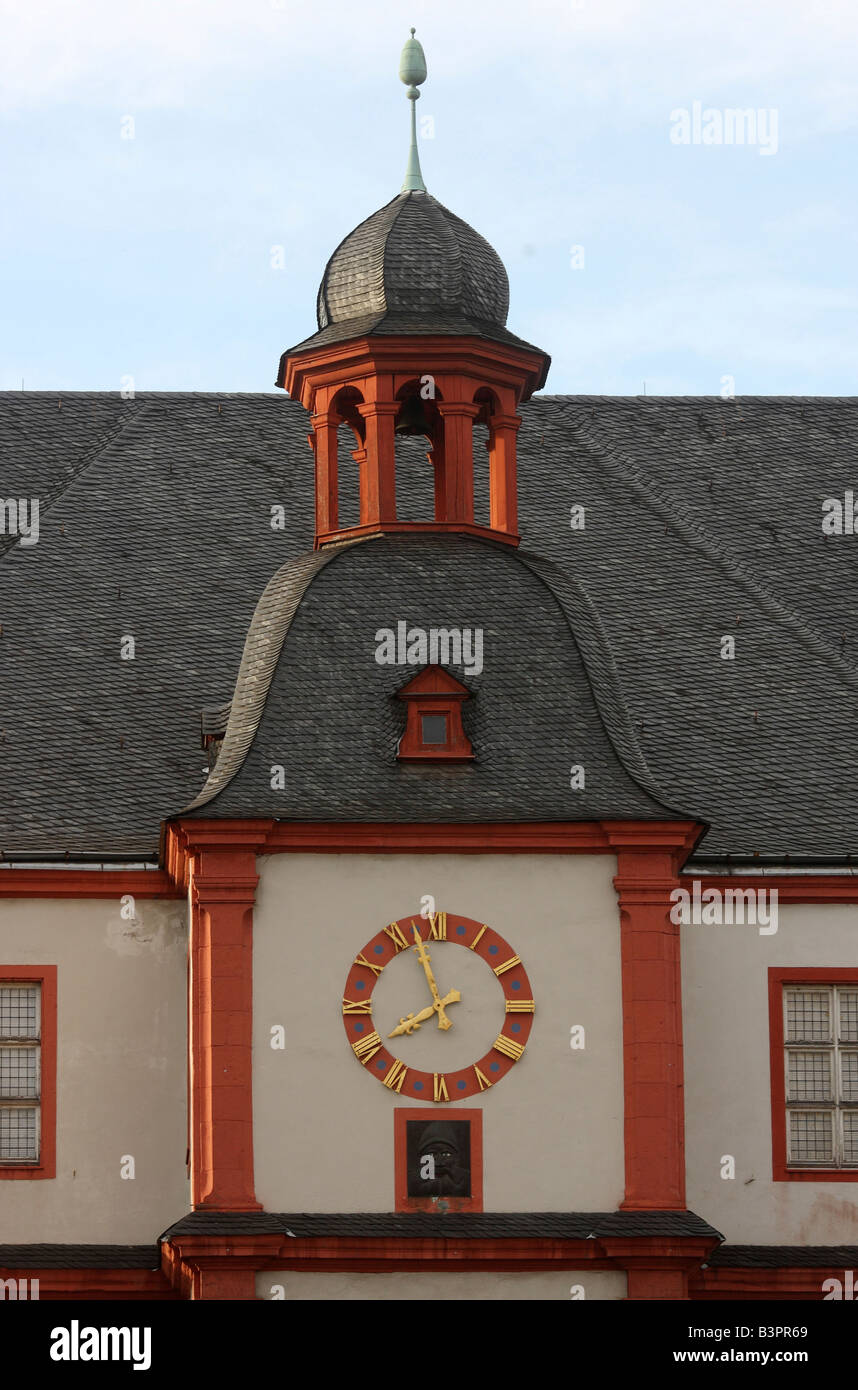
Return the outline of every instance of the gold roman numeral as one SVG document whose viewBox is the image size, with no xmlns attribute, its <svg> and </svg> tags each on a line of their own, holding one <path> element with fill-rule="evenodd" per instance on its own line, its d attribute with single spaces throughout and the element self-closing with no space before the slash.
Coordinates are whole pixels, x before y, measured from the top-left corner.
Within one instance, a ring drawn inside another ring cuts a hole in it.
<svg viewBox="0 0 858 1390">
<path fill-rule="evenodd" d="M 474 1066 L 475 1076 L 478 1082 L 480 1091 L 490 1088 L 492 1084 L 479 1069 L 475 1064 Z"/>
<path fill-rule="evenodd" d="M 364 1066 L 382 1047 L 382 1041 L 376 1030 L 352 1044 L 353 1051 Z"/>
<path fill-rule="evenodd" d="M 524 1049 L 523 1045 L 509 1038 L 505 1034 L 500 1034 L 493 1044 L 493 1048 L 501 1053 L 515 1061 L 519 1060 L 523 1053 Z"/>
<path fill-rule="evenodd" d="M 487 929 L 485 925 L 483 925 L 478 932 L 474 939 L 470 944 L 470 949 L 475 950 L 480 940 Z"/>
<path fill-rule="evenodd" d="M 394 1090 L 398 1093 L 401 1093 L 401 1089 L 407 1073 L 407 1067 L 399 1060 L 395 1060 L 384 1079 L 383 1084 L 390 1089 Z"/>
<path fill-rule="evenodd" d="M 447 940 L 447 916 L 446 912 L 437 912 L 434 916 L 430 915 L 429 919 L 430 929 L 430 937 L 436 940 Z"/>
<path fill-rule="evenodd" d="M 445 1076 L 443 1074 L 433 1073 L 434 1089 L 434 1102 L 449 1101 L 449 1097 L 446 1086 Z"/>
<path fill-rule="evenodd" d="M 535 1001 L 532 999 L 515 999 L 517 1000 L 506 999 L 506 1013 L 535 1013 Z"/>
<path fill-rule="evenodd" d="M 389 936 L 393 943 L 397 953 L 407 948 L 409 944 L 397 923 L 393 922 L 382 930 Z"/>
<path fill-rule="evenodd" d="M 376 977 L 380 975 L 384 967 L 374 964 L 367 960 L 363 954 L 359 954 L 355 959 L 354 964 L 362 966 L 373 972 Z"/>
<path fill-rule="evenodd" d="M 506 961 L 494 968 L 494 972 L 498 978 L 507 971 L 522 963 L 520 957 L 515 955 Z"/>
<path fill-rule="evenodd" d="M 344 997 L 342 1002 L 344 1007 L 342 1009 L 343 1015 L 357 1014 L 370 1015 L 372 1010 L 372 1004 L 371 1000 L 354 1001 Z"/>
</svg>

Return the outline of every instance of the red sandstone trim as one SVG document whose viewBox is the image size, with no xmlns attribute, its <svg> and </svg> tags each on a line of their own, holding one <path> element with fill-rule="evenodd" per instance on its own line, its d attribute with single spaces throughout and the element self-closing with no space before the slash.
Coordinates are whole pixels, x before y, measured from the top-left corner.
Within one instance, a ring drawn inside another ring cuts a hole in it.
<svg viewBox="0 0 858 1390">
<path fill-rule="evenodd" d="M 45 898 L 118 898 L 126 894 L 142 898 L 179 898 L 184 895 L 165 870 L 146 871 L 8 868 L 0 870 L 0 897 Z"/>
</svg>

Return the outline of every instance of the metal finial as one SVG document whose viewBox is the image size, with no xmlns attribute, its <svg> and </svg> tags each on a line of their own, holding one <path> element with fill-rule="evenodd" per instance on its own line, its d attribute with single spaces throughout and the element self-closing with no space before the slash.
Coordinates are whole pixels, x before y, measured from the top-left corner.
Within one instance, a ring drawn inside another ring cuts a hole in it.
<svg viewBox="0 0 858 1390">
<path fill-rule="evenodd" d="M 401 191 L 427 191 L 422 176 L 417 148 L 416 127 L 416 101 L 421 96 L 418 88 L 426 80 L 427 72 L 425 56 L 420 42 L 414 37 L 415 29 L 411 28 L 411 36 L 404 45 L 400 59 L 399 74 L 400 80 L 407 85 L 407 97 L 411 103 L 411 140 L 405 178 Z"/>
</svg>

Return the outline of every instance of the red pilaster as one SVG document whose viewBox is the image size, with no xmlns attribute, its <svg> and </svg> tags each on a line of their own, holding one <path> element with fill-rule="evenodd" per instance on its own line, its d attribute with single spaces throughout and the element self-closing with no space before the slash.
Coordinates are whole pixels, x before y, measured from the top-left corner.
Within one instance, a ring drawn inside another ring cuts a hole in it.
<svg viewBox="0 0 858 1390">
<path fill-rule="evenodd" d="M 473 423 L 481 409 L 474 404 L 455 402 L 439 403 L 437 407 L 442 418 L 444 442 L 442 463 L 444 475 L 445 520 L 460 523 L 474 523 L 473 448 Z"/>
<path fill-rule="evenodd" d="M 336 531 L 338 524 L 338 436 L 337 421 L 326 414 L 312 416 L 314 434 L 311 438 L 315 455 L 316 483 L 316 533 L 323 534 Z"/>
<path fill-rule="evenodd" d="M 222 1210 L 260 1210 L 254 1196 L 252 1094 L 252 912 L 257 882 L 254 846 L 207 842 L 192 848 L 190 877 L 191 911 L 190 973 L 191 1159 L 192 1206 Z M 212 827 L 216 841 L 217 822 Z"/>
<path fill-rule="evenodd" d="M 395 453 L 395 421 L 401 407 L 399 402 L 374 401 L 368 404 L 359 404 L 358 409 L 366 423 L 365 460 L 362 464 L 361 509 L 361 524 L 396 522 Z"/>
<path fill-rule="evenodd" d="M 518 530 L 516 444 L 517 434 L 521 424 L 521 418 L 513 415 L 496 415 L 491 418 L 491 427 L 489 440 L 490 492 L 490 524 L 493 529 L 516 535 Z"/>
<path fill-rule="evenodd" d="M 679 925 L 670 921 L 672 890 L 678 886 L 676 851 L 664 846 L 642 847 L 618 846 L 618 874 L 614 881 L 620 904 L 624 1059 L 626 1193 L 622 1208 L 629 1210 L 685 1209 L 684 1106 Z"/>
</svg>

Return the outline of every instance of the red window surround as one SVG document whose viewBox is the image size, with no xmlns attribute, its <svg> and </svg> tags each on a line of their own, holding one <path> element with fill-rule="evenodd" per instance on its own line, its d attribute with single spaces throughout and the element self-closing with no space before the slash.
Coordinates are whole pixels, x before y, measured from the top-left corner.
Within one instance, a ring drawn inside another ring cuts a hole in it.
<svg viewBox="0 0 858 1390">
<path fill-rule="evenodd" d="M 428 665 L 396 693 L 397 697 L 407 703 L 407 725 L 399 745 L 397 756 L 400 761 L 468 761 L 474 758 L 472 746 L 463 731 L 461 707 L 470 694 L 466 687 L 439 666 Z"/>
<path fill-rule="evenodd" d="M 0 1163 L 0 1179 L 53 1179 L 56 1175 L 56 1080 L 57 1058 L 57 967 L 53 965 L 25 966 L 0 964 L 0 979 L 5 983 L 39 983 L 41 987 L 41 1136 L 38 1162 L 16 1164 Z"/>
<path fill-rule="evenodd" d="M 809 968 L 801 967 L 785 968 L 771 967 L 768 972 L 769 991 L 773 1169 L 773 1181 L 826 1182 L 858 1182 L 858 1169 L 828 1168 L 799 1169 L 787 1167 L 786 1102 L 784 1070 L 784 1058 L 783 993 L 785 985 L 831 986 L 840 985 L 858 987 L 858 968 Z"/>
</svg>

